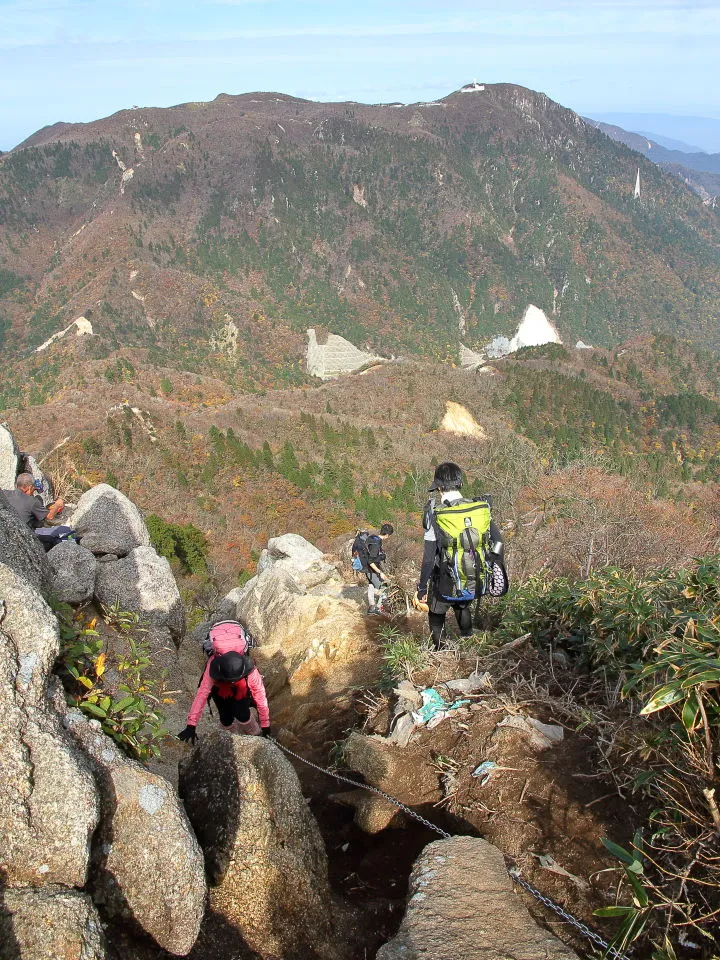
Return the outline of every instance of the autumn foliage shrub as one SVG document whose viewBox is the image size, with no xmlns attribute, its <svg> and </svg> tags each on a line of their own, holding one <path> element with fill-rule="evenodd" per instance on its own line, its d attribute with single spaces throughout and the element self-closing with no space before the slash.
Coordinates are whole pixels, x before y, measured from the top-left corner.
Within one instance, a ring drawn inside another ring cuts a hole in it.
<svg viewBox="0 0 720 960">
<path fill-rule="evenodd" d="M 647 921 L 656 934 L 660 921 L 679 928 L 692 927 L 703 942 L 717 936 L 720 911 L 720 864 L 716 855 L 720 815 L 716 794 L 720 763 L 720 554 L 695 560 L 684 568 L 659 570 L 643 575 L 610 566 L 583 580 L 532 578 L 503 601 L 503 620 L 494 637 L 498 643 L 529 633 L 537 646 L 565 652 L 585 686 L 584 709 L 613 715 L 604 758 L 621 788 L 648 798 L 654 807 L 647 821 L 642 855 L 644 892 L 630 911 L 602 914 L 623 920 L 625 933 L 639 933 Z M 615 701 L 619 689 L 626 703 L 623 711 Z"/>
</svg>

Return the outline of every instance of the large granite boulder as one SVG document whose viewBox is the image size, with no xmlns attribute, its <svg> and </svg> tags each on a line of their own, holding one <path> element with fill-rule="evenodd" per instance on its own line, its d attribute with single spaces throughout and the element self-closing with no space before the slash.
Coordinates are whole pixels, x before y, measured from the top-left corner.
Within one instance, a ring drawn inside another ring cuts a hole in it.
<svg viewBox="0 0 720 960">
<path fill-rule="evenodd" d="M 251 949 L 266 957 L 282 957 L 286 960 L 301 960 L 309 956 L 332 959 L 343 953 L 330 896 L 326 851 L 317 824 L 308 810 L 296 773 L 277 746 L 263 738 L 238 736 L 217 730 L 202 740 L 181 773 L 180 788 L 188 815 L 203 849 L 210 882 L 210 909 L 237 930 Z"/>
<path fill-rule="evenodd" d="M 78 891 L 59 888 L 44 888 L 40 890 L 30 889 L 10 889 L 0 896 L 0 957 L 4 960 L 107 960 L 106 944 L 100 919 L 92 902 L 88 896 Z"/>
<path fill-rule="evenodd" d="M 59 648 L 58 625 L 46 604 L 33 588 L 0 564 L 0 756 L 2 764 L 0 772 L 0 873 L 11 886 L 38 886 L 48 884 L 82 887 L 86 878 L 91 838 L 99 818 L 95 783 L 87 759 L 65 732 L 46 696 L 47 678 Z"/>
<path fill-rule="evenodd" d="M 195 942 L 205 910 L 206 890 L 203 855 L 176 794 L 168 782 L 125 756 L 103 732 L 96 721 L 88 721 L 78 710 L 69 710 L 64 721 L 93 762 L 101 793 L 101 822 L 93 844 L 91 886 L 93 897 L 106 915 L 135 923 L 163 949 L 180 956 L 187 954 Z"/>
<path fill-rule="evenodd" d="M 487 841 L 477 838 L 461 836 L 429 843 L 415 863 L 410 880 L 406 912 L 397 935 L 377 952 L 377 960 L 475 960 L 506 960 L 510 957 L 526 960 L 577 960 L 576 954 L 552 934 L 535 923 L 521 899 L 514 892 L 501 852 Z"/>
<path fill-rule="evenodd" d="M 7 502 L 0 494 L 0 562 L 11 568 L 26 581 L 45 593 L 52 583 L 52 571 L 43 548 L 34 534 Z"/>
<path fill-rule="evenodd" d="M 179 591 L 167 559 L 159 556 L 151 546 L 144 545 L 133 549 L 128 555 L 112 562 L 98 564 L 95 588 L 95 597 L 108 607 L 118 602 L 122 609 L 139 613 L 155 626 L 167 628 L 176 637 L 181 636 L 184 628 L 184 610 Z"/>
<path fill-rule="evenodd" d="M 0 490 L 14 490 L 19 464 L 19 451 L 14 436 L 6 423 L 0 423 Z"/>
<path fill-rule="evenodd" d="M 91 599 L 94 593 L 97 564 L 97 560 L 90 550 L 75 542 L 68 540 L 57 545 L 46 555 L 53 572 L 53 577 L 50 589 L 53 595 L 60 601 L 74 605 L 79 605 Z"/>
<path fill-rule="evenodd" d="M 119 556 L 124 556 L 137 547 L 150 545 L 149 533 L 139 510 L 124 494 L 108 484 L 99 484 L 81 496 L 72 517 L 72 523 L 84 546 L 96 554 L 114 553 Z"/>
<path fill-rule="evenodd" d="M 43 700 L 48 678 L 60 651 L 60 635 L 57 621 L 49 606 L 32 583 L 28 582 L 23 575 L 0 561 L 0 601 L 4 601 L 0 614 L 1 629 L 9 636 L 14 672 L 14 686 L 23 699 L 34 706 Z"/>
<path fill-rule="evenodd" d="M 269 540 L 267 548 L 262 551 L 258 564 L 258 575 L 269 569 L 282 570 L 288 573 L 304 587 L 310 589 L 326 582 L 337 574 L 334 566 L 323 559 L 324 555 L 320 550 L 300 535 L 289 533 Z"/>
</svg>

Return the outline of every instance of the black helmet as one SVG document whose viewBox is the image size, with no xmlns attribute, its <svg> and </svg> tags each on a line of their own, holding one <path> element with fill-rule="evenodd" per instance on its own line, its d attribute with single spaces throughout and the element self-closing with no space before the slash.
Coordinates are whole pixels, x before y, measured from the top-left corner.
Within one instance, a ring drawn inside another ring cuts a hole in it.
<svg viewBox="0 0 720 960">
<path fill-rule="evenodd" d="M 235 682 L 246 677 L 253 668 L 252 660 L 248 657 L 234 651 L 230 651 L 213 659 L 210 665 L 210 677 L 214 680 L 229 683 Z"/>
<path fill-rule="evenodd" d="M 434 473 L 433 482 L 428 492 L 432 492 L 440 489 L 445 491 L 450 490 L 461 490 L 463 483 L 463 476 L 461 468 L 455 462 L 443 462 L 437 466 Z"/>
</svg>

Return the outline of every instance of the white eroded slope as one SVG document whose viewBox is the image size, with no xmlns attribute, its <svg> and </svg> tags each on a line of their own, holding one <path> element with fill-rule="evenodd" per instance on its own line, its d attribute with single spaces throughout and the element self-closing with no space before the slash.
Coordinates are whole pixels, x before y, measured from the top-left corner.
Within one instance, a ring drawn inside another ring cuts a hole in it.
<svg viewBox="0 0 720 960">
<path fill-rule="evenodd" d="M 556 328 L 540 308 L 530 304 L 527 308 L 515 336 L 511 339 L 501 336 L 495 337 L 487 346 L 487 355 L 492 358 L 498 358 L 517 351 L 523 347 L 542 345 L 548 343 L 563 343 Z"/>
<path fill-rule="evenodd" d="M 75 326 L 77 336 L 89 335 L 93 335 L 93 328 L 91 323 L 84 315 L 75 320 L 64 329 L 54 334 L 50 338 L 37 348 L 35 352 L 41 352 L 48 348 L 53 343 L 67 335 Z"/>
</svg>

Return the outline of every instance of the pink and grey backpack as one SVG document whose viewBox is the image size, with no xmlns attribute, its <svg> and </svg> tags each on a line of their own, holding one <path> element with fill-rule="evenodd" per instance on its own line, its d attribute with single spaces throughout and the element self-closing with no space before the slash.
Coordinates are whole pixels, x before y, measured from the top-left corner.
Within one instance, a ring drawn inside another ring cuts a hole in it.
<svg viewBox="0 0 720 960">
<path fill-rule="evenodd" d="M 208 658 L 215 653 L 215 642 L 220 641 L 239 641 L 244 642 L 245 646 L 244 654 L 257 645 L 254 636 L 239 622 L 232 619 L 215 623 L 209 628 L 207 637 L 203 642 L 203 648 Z"/>
</svg>

